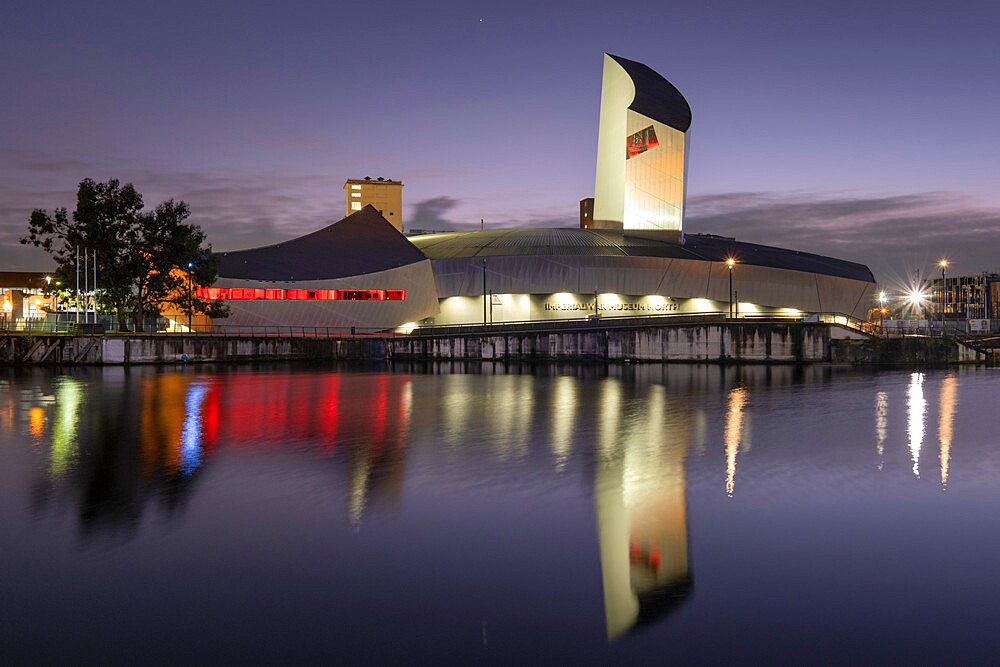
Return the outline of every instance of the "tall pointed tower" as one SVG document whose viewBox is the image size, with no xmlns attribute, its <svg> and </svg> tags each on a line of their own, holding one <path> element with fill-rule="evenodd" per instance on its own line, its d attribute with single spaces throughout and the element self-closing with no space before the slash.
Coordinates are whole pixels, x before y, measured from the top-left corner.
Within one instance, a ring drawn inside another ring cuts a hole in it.
<svg viewBox="0 0 1000 667">
<path fill-rule="evenodd" d="M 691 123 L 690 107 L 679 91 L 664 78 L 646 65 L 605 53 L 604 58 L 593 220 L 594 227 L 610 229 L 637 229 L 675 231 L 681 239 L 685 197 L 686 165 L 686 134 Z"/>
</svg>

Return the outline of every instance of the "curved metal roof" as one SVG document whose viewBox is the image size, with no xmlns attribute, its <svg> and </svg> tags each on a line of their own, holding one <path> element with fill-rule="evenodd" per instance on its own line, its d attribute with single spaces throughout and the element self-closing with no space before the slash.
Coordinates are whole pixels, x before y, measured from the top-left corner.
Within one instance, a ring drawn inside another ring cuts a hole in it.
<svg viewBox="0 0 1000 667">
<path fill-rule="evenodd" d="M 673 241 L 677 233 L 640 230 L 604 230 L 565 228 L 509 228 L 482 231 L 452 232 L 410 237 L 411 242 L 432 260 L 473 257 L 540 255 L 544 256 L 565 255 L 654 257 L 722 262 L 732 256 L 741 264 L 808 272 L 874 283 L 873 275 L 866 265 L 814 254 L 744 242 L 710 235 L 688 234 L 683 245 Z"/>
<path fill-rule="evenodd" d="M 629 109 L 683 132 L 687 132 L 692 120 L 690 107 L 684 97 L 669 81 L 646 65 L 611 54 L 606 54 L 624 69 L 635 85 L 635 95 Z"/>
<path fill-rule="evenodd" d="M 367 205 L 361 210 L 316 232 L 281 243 L 247 250 L 219 253 L 219 278 L 286 282 L 293 281 L 332 279 L 366 274 L 398 267 L 427 259 L 425 255 L 371 206 Z"/>
</svg>

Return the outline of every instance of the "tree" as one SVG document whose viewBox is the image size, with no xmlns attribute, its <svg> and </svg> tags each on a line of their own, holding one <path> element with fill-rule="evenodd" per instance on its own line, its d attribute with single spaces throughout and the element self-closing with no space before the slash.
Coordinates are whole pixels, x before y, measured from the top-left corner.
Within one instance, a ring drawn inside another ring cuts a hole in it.
<svg viewBox="0 0 1000 667">
<path fill-rule="evenodd" d="M 185 222 L 191 211 L 184 201 L 167 200 L 149 211 L 143 211 L 143 198 L 131 184 L 122 185 L 114 178 L 103 184 L 86 178 L 79 184 L 76 208 L 70 219 L 66 208 L 56 209 L 52 214 L 37 208 L 30 216 L 28 234 L 19 242 L 39 247 L 51 254 L 57 264 L 56 275 L 64 285 L 74 285 L 77 246 L 95 250 L 102 300 L 116 313 L 120 329 L 131 317 L 135 331 L 142 331 L 144 316 L 158 315 L 162 306 L 173 305 L 215 317 L 225 317 L 229 311 L 223 304 L 194 297 L 195 288 L 211 285 L 217 277 L 217 261 L 199 226 Z"/>
</svg>

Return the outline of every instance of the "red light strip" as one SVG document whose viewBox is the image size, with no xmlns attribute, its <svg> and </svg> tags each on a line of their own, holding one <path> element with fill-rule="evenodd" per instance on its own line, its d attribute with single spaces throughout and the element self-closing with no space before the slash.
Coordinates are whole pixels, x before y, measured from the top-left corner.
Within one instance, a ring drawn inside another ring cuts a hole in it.
<svg viewBox="0 0 1000 667">
<path fill-rule="evenodd" d="M 196 291 L 196 296 L 203 299 L 214 300 L 297 300 L 344 301 L 401 301 L 405 300 L 405 290 L 341 290 L 319 289 L 270 289 L 248 288 L 204 288 L 198 287 Z"/>
</svg>

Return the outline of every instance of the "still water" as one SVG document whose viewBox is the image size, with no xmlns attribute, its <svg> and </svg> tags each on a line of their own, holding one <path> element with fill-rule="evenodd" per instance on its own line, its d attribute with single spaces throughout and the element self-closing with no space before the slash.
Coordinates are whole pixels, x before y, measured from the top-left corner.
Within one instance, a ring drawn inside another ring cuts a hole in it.
<svg viewBox="0 0 1000 667">
<path fill-rule="evenodd" d="M 564 367 L 403 367 L 356 370 L 286 366 L 3 371 L 0 382 L 0 663 L 293 662 L 456 661 L 609 662 L 630 659 L 686 662 L 995 661 L 999 649 L 1000 514 L 1000 371 L 982 368 L 864 373 L 826 368 L 686 366 Z"/>
</svg>

